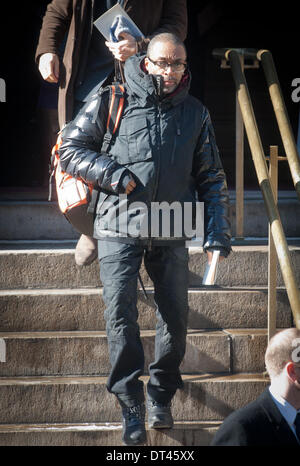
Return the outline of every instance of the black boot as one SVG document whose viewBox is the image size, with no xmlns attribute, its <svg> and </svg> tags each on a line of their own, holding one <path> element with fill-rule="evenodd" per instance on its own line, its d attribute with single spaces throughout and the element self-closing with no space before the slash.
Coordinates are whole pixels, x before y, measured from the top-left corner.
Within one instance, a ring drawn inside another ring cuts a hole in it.
<svg viewBox="0 0 300 466">
<path fill-rule="evenodd" d="M 122 439 L 125 445 L 136 445 L 145 443 L 146 439 L 145 420 L 145 408 L 144 404 L 140 404 L 132 407 L 122 407 L 123 421 L 123 437 Z"/>
<path fill-rule="evenodd" d="M 165 404 L 161 404 L 152 400 L 147 400 L 148 422 L 148 427 L 151 428 L 165 429 L 169 429 L 173 427 L 173 418 L 171 412 L 171 403 Z"/>
</svg>

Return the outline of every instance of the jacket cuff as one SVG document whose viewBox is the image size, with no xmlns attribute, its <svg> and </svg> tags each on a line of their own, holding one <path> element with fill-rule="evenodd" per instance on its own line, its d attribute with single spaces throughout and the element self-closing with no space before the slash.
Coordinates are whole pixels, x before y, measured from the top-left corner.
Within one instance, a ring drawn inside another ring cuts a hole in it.
<svg viewBox="0 0 300 466">
<path fill-rule="evenodd" d="M 125 193 L 125 190 L 129 181 L 133 179 L 128 169 L 122 167 L 122 168 L 117 169 L 113 174 L 111 180 L 111 189 L 114 193 L 118 194 L 122 194 Z"/>
<path fill-rule="evenodd" d="M 126 188 L 129 182 L 133 179 L 131 175 L 128 171 L 125 171 L 121 177 L 119 185 L 119 193 L 125 193 Z"/>
</svg>

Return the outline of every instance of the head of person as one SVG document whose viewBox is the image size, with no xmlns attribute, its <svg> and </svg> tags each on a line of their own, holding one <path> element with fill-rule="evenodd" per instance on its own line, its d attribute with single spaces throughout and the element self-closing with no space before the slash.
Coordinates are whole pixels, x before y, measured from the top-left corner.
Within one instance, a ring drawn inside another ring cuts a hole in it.
<svg viewBox="0 0 300 466">
<path fill-rule="evenodd" d="M 155 36 L 149 43 L 145 60 L 145 67 L 149 74 L 162 76 L 163 80 L 163 94 L 171 94 L 178 86 L 186 69 L 187 52 L 184 43 L 175 35 L 171 33 L 162 33 Z"/>
<path fill-rule="evenodd" d="M 300 330 L 296 328 L 289 328 L 276 333 L 270 340 L 265 355 L 265 362 L 266 368 L 271 380 L 271 383 L 280 380 L 282 384 L 286 383 L 286 384 L 299 392 L 299 401 L 300 399 Z"/>
</svg>

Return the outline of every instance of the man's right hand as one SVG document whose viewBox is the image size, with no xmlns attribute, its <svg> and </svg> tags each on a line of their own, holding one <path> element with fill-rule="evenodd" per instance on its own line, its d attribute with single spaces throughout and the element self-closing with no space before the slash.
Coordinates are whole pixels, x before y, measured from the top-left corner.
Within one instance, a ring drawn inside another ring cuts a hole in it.
<svg viewBox="0 0 300 466">
<path fill-rule="evenodd" d="M 134 189 L 136 186 L 136 184 L 134 180 L 130 180 L 132 181 L 129 181 L 126 187 L 125 192 L 126 194 L 130 194 Z"/>
<path fill-rule="evenodd" d="M 45 80 L 52 83 L 57 83 L 59 78 L 59 59 L 58 55 L 51 53 L 45 53 L 40 56 L 39 63 L 39 70 L 44 80 Z"/>
</svg>

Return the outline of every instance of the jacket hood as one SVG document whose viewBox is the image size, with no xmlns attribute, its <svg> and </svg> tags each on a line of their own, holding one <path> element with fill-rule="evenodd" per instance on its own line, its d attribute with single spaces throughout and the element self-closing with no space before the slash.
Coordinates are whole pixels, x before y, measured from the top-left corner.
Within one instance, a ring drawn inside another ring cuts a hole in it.
<svg viewBox="0 0 300 466">
<path fill-rule="evenodd" d="M 159 99 L 165 103 L 175 106 L 181 103 L 187 96 L 190 88 L 191 76 L 188 70 L 185 72 L 179 84 L 172 94 L 162 95 L 162 77 L 158 75 L 152 75 L 147 72 L 144 64 L 145 54 L 141 55 L 140 54 L 130 57 L 125 63 L 124 71 L 125 77 L 125 81 L 129 89 L 136 97 L 145 101 L 155 99 L 155 100 Z"/>
</svg>

